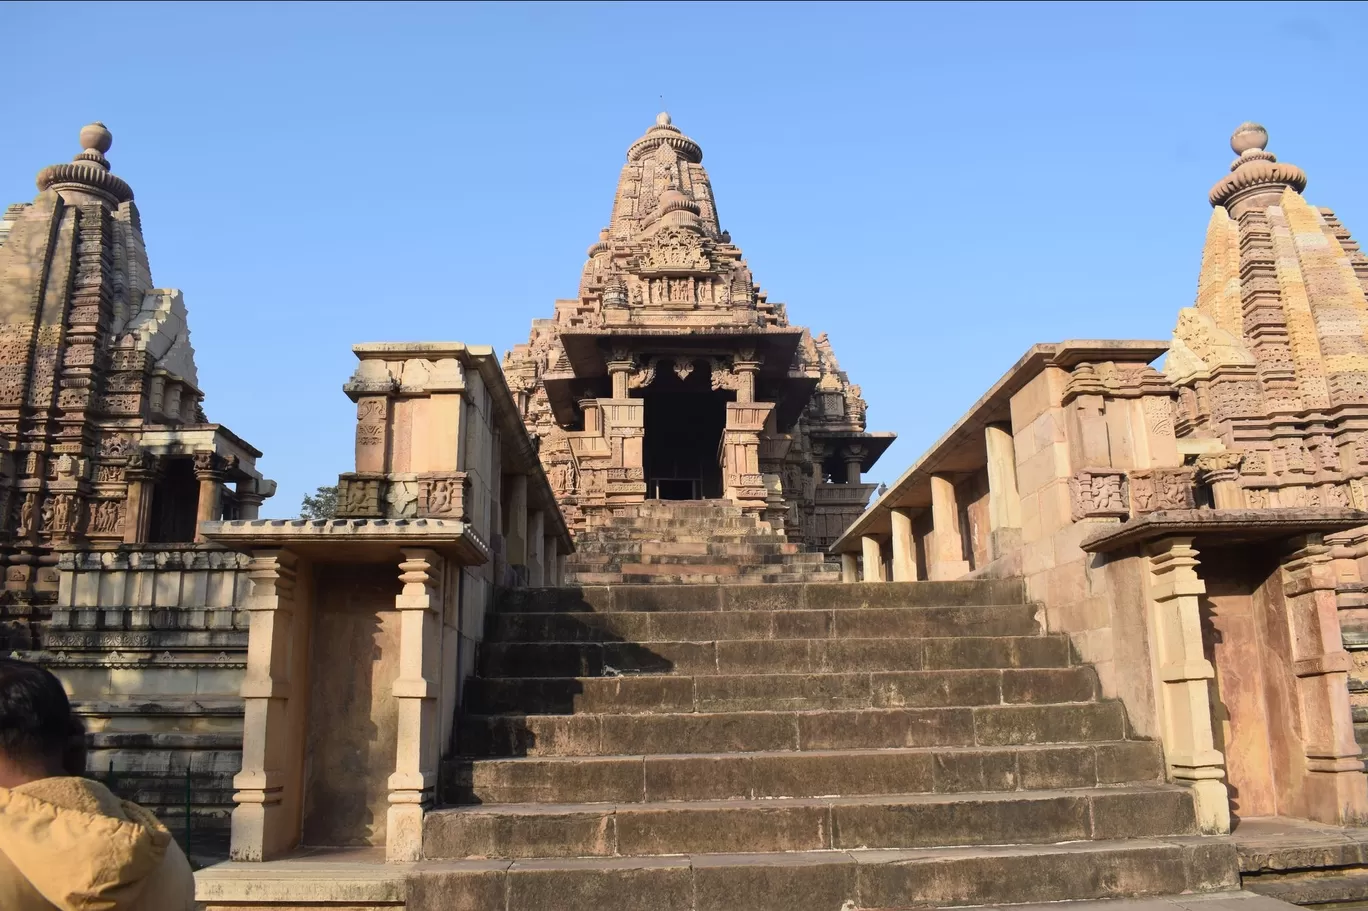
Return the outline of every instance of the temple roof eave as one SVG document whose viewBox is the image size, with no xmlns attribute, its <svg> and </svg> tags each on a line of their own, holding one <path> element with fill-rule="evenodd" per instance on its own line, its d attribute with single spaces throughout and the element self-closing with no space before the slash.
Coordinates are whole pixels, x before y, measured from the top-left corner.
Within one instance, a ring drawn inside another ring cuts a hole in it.
<svg viewBox="0 0 1368 911">
<path fill-rule="evenodd" d="M 720 349 L 731 351 L 746 344 L 753 348 L 762 361 L 761 375 L 787 375 L 801 341 L 802 329 L 793 327 L 721 326 L 689 327 L 690 331 L 682 333 L 680 327 L 614 327 L 595 329 L 566 329 L 559 335 L 573 374 L 579 378 L 591 378 L 608 375 L 604 348 L 618 342 L 638 353 L 646 349 L 653 354 L 688 354 L 696 350 L 700 357 Z"/>
<path fill-rule="evenodd" d="M 867 473 L 898 437 L 895 432 L 835 431 L 812 430 L 809 435 L 815 440 L 832 443 L 858 443 L 867 448 L 867 454 L 861 459 L 861 471 Z"/>
</svg>

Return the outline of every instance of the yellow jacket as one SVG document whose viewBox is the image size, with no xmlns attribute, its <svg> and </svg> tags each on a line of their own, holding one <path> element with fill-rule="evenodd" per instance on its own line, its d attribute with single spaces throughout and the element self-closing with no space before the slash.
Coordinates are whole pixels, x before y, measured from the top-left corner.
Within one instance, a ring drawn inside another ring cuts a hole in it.
<svg viewBox="0 0 1368 911">
<path fill-rule="evenodd" d="M 76 777 L 54 777 L 35 781 L 12 789 L 0 788 L 0 910 L 9 911 L 183 911 L 194 908 L 194 882 L 189 862 L 166 828 L 148 811 L 131 802 L 121 800 L 98 782 Z"/>
</svg>

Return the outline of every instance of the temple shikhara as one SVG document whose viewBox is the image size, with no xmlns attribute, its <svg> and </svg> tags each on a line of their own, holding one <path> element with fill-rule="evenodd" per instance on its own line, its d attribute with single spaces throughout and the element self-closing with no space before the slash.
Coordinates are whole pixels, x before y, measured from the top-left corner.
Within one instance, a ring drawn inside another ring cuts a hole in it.
<svg viewBox="0 0 1368 911">
<path fill-rule="evenodd" d="M 608 225 L 589 249 L 578 290 L 500 360 L 493 346 L 456 341 L 360 342 L 342 391 L 355 406 L 354 466 L 338 478 L 337 515 L 316 519 L 259 519 L 274 486 L 255 467 L 259 452 L 204 415 L 182 293 L 153 287 L 131 188 L 109 170 L 110 131 L 88 125 L 75 160 L 40 170 L 35 201 L 10 207 L 0 225 L 0 529 L 5 568 L 0 645 L 59 674 L 88 730 L 89 773 L 158 812 L 200 864 L 197 899 L 210 911 L 363 908 L 481 911 L 903 911 L 1148 897 L 1147 911 L 1360 907 L 1368 895 L 1368 431 L 1368 259 L 1335 214 L 1306 200 L 1307 173 L 1272 154 L 1264 128 L 1243 123 L 1230 140 L 1237 158 L 1215 184 L 1194 304 L 1176 300 L 1156 322 L 1157 339 L 1039 341 L 888 486 L 865 481 L 894 435 L 867 430 L 867 404 L 831 347 L 769 300 L 721 222 L 700 147 L 663 114 L 627 150 Z"/>
<path fill-rule="evenodd" d="M 596 527 L 627 505 L 650 500 L 728 500 L 786 533 L 789 540 L 825 546 L 863 510 L 875 486 L 860 481 L 895 435 L 866 432 L 866 404 L 837 361 L 828 337 L 791 324 L 784 304 L 770 302 L 721 223 L 700 147 L 663 114 L 628 150 L 613 202 L 610 224 L 589 249 L 576 299 L 556 301 L 554 317 L 534 321 L 529 344 L 514 347 L 503 366 L 568 521 L 580 531 Z"/>
</svg>

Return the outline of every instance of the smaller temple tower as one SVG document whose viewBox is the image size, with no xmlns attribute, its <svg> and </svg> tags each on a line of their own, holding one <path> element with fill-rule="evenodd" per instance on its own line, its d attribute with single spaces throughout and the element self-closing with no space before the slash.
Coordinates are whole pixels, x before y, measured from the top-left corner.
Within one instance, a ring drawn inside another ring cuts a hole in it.
<svg viewBox="0 0 1368 911">
<path fill-rule="evenodd" d="M 893 440 L 893 434 L 866 432 L 866 403 L 839 365 L 827 337 L 789 323 L 784 305 L 768 301 L 728 232 L 722 230 L 701 149 L 662 112 L 652 127 L 628 149 L 608 225 L 589 249 L 576 299 L 557 301 L 553 318 L 534 321 L 529 343 L 513 348 L 504 367 L 567 518 L 580 530 L 600 525 L 629 505 L 648 500 L 725 500 L 809 545 L 826 545 L 863 510 L 874 487 L 860 479 Z"/>
<path fill-rule="evenodd" d="M 0 550 L 4 563 L 4 623 L 0 630 L 0 647 L 35 647 L 34 607 L 56 598 L 59 550 L 113 549 L 122 544 L 193 543 L 199 520 L 256 516 L 260 503 L 276 489 L 254 467 L 260 452 L 204 415 L 182 292 L 153 286 L 132 187 L 112 173 L 106 156 L 113 137 L 102 123 L 91 124 L 80 130 L 81 149 L 72 162 L 45 167 L 37 176 L 38 196 L 30 203 L 10 205 L 0 222 Z"/>
</svg>

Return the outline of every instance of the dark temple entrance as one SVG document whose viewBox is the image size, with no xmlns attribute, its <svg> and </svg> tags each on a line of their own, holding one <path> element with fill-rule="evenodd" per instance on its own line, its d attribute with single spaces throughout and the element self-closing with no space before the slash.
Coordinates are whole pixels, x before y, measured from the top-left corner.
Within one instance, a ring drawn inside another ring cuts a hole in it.
<svg viewBox="0 0 1368 911">
<path fill-rule="evenodd" d="M 672 371 L 664 371 L 645 391 L 643 456 L 648 498 L 674 500 L 713 499 L 722 497 L 722 471 L 720 461 L 720 447 L 726 419 L 725 403 L 732 397 L 732 393 L 711 390 L 708 371 L 696 370 L 683 382 Z"/>
</svg>

